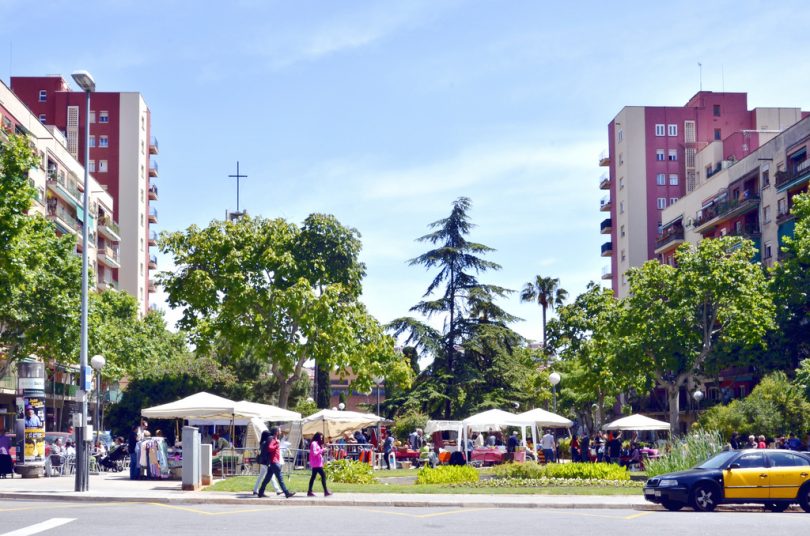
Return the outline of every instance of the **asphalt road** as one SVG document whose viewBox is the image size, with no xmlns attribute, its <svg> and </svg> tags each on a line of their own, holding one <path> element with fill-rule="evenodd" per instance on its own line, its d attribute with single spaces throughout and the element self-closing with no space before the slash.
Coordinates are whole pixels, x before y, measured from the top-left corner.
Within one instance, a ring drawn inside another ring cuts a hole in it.
<svg viewBox="0 0 810 536">
<path fill-rule="evenodd" d="M 810 520 L 810 515 L 798 510 L 781 513 L 743 511 L 706 513 L 635 510 L 568 510 L 534 509 L 347 507 L 295 506 L 292 499 L 290 505 L 247 505 L 243 507 L 228 505 L 174 505 L 139 503 L 90 503 L 7 501 L 0 508 L 0 536 L 25 536 L 33 534 L 128 536 L 173 536 L 209 534 L 268 535 L 308 535 L 341 536 L 349 534 L 403 534 L 423 536 L 458 534 L 539 534 L 543 533 L 619 535 L 635 534 L 676 535 L 772 534 L 776 529 L 781 534 L 805 534 Z"/>
</svg>

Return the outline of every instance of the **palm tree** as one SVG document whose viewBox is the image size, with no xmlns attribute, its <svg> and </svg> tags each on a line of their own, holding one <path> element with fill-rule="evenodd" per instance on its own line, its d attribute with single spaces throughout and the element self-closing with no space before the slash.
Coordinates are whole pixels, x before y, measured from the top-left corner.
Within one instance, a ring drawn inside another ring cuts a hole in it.
<svg viewBox="0 0 810 536">
<path fill-rule="evenodd" d="M 558 278 L 544 277 L 537 275 L 534 282 L 527 282 L 521 291 L 520 296 L 521 302 L 532 302 L 536 301 L 542 308 L 542 343 L 545 352 L 546 342 L 546 332 L 547 310 L 549 307 L 553 308 L 562 306 L 568 294 L 567 291 L 559 286 L 560 282 Z"/>
</svg>

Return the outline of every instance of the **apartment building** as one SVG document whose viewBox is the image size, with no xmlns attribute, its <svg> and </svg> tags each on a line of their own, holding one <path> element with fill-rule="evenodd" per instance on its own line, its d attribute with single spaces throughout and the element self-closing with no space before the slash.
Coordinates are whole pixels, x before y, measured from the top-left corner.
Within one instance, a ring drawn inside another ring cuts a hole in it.
<svg viewBox="0 0 810 536">
<path fill-rule="evenodd" d="M 806 117 L 769 140 L 740 160 L 718 160 L 723 155 L 729 154 L 726 148 L 711 146 L 697 154 L 696 163 L 699 169 L 717 170 L 674 205 L 666 208 L 662 215 L 664 221 L 657 240 L 655 253 L 662 262 L 674 264 L 674 252 L 682 242 L 697 243 L 702 239 L 731 235 L 743 236 L 753 241 L 759 252 L 757 260 L 768 266 L 780 258 L 782 237 L 794 235 L 794 219 L 790 212 L 794 195 L 808 190 L 810 182 L 810 160 L 807 155 L 810 148 L 810 117 Z"/>
<path fill-rule="evenodd" d="M 599 157 L 599 165 L 608 168 L 600 178 L 600 188 L 607 191 L 599 204 L 606 217 L 600 224 L 600 232 L 610 237 L 601 247 L 601 255 L 611 261 L 603 268 L 602 279 L 611 281 L 612 288 L 618 297 L 626 296 L 628 289 L 626 271 L 654 258 L 660 253 L 659 235 L 665 227 L 677 235 L 677 227 L 664 216 L 666 208 L 679 204 L 680 199 L 696 190 L 734 162 L 742 160 L 802 118 L 804 113 L 798 108 L 756 108 L 749 111 L 746 93 L 720 93 L 701 90 L 683 106 L 669 107 L 628 106 L 623 108 L 608 125 L 609 149 Z"/>
<path fill-rule="evenodd" d="M 86 97 L 83 91 L 72 90 L 67 79 L 60 75 L 39 77 L 11 77 L 11 89 L 29 108 L 38 121 L 44 125 L 51 125 L 65 137 L 67 150 L 74 159 L 83 160 L 86 131 L 89 125 L 90 157 L 86 165 L 104 190 L 111 196 L 114 211 L 109 213 L 120 228 L 119 267 L 113 270 L 112 279 L 114 286 L 136 297 L 144 314 L 149 306 L 149 294 L 156 290 L 149 271 L 157 269 L 157 256 L 150 254 L 150 247 L 156 246 L 156 234 L 151 228 L 157 221 L 158 214 L 154 204 L 158 199 L 158 189 L 154 181 L 158 174 L 158 166 L 151 158 L 158 153 L 158 143 L 151 135 L 151 113 L 141 94 L 136 92 L 95 92 L 91 94 L 90 124 L 86 126 Z"/>
<path fill-rule="evenodd" d="M 68 140 L 57 127 L 42 124 L 40 120 L 4 83 L 0 82 L 0 144 L 7 142 L 9 133 L 27 135 L 39 157 L 38 165 L 29 171 L 30 185 L 36 190 L 36 198 L 30 212 L 42 214 L 53 222 L 57 235 L 74 235 L 76 242 L 76 254 L 81 256 L 83 226 L 88 223 L 88 262 L 94 278 L 89 281 L 100 291 L 117 287 L 115 273 L 120 269 L 119 248 L 121 237 L 114 217 L 115 209 L 113 197 L 94 177 L 90 176 L 89 199 L 90 214 L 85 215 L 83 209 L 84 181 L 84 169 L 68 148 Z M 46 417 L 50 431 L 63 413 L 71 408 L 78 388 L 78 370 L 50 362 L 48 369 Z M 6 429 L 13 429 L 13 419 L 16 413 L 17 375 L 15 370 L 0 379 L 0 425 Z"/>
</svg>

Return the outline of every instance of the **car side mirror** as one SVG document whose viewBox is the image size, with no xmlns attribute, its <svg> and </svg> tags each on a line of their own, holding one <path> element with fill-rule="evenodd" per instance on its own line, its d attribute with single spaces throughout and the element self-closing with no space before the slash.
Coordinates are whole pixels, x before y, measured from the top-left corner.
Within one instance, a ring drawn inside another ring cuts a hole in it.
<svg viewBox="0 0 810 536">
<path fill-rule="evenodd" d="M 734 469 L 738 469 L 741 467 L 739 463 L 733 463 L 728 466 L 728 468 L 729 470 Z"/>
</svg>

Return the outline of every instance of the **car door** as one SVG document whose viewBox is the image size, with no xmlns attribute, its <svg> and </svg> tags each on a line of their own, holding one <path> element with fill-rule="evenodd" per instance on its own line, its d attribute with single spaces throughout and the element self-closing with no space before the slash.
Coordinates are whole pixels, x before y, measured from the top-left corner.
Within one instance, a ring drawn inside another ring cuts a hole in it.
<svg viewBox="0 0 810 536">
<path fill-rule="evenodd" d="M 781 451 L 770 451 L 767 455 L 770 460 L 769 478 L 770 484 L 770 498 L 777 499 L 796 499 L 799 487 L 810 478 L 810 460 L 802 456 L 793 453 Z"/>
<path fill-rule="evenodd" d="M 729 468 L 724 471 L 724 496 L 728 499 L 768 499 L 770 494 L 767 461 L 763 452 L 748 452 L 741 455 L 730 464 Z"/>
</svg>

